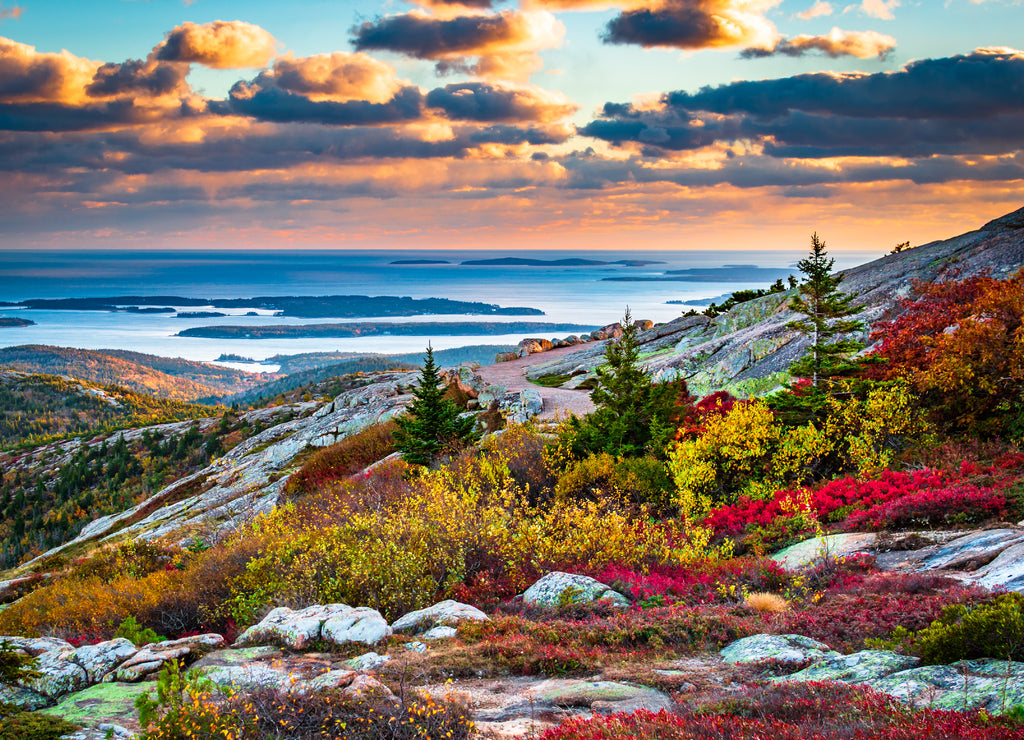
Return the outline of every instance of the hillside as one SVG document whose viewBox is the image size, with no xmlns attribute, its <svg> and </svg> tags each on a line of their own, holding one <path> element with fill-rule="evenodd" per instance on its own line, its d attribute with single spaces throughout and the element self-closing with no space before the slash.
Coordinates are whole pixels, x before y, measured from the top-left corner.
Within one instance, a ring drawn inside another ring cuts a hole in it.
<svg viewBox="0 0 1024 740">
<path fill-rule="evenodd" d="M 617 336 L 584 418 L 548 421 L 561 397 L 588 398 L 585 390 L 530 388 L 521 374 L 564 362 L 569 384 L 584 377 L 603 341 L 562 347 L 482 368 L 463 367 L 442 372 L 446 399 L 414 389 L 424 376 L 415 372 L 356 373 L 323 381 L 328 401 L 293 392 L 277 407 L 39 447 L 4 457 L 2 555 L 13 566 L 0 586 L 0 631 L 20 653 L 39 657 L 40 676 L 22 676 L 1 690 L 13 703 L 90 726 L 84 740 L 115 736 L 312 740 L 319 737 L 585 740 L 714 738 L 816 740 L 1024 740 L 1024 412 L 1024 275 L 1017 271 L 1023 224 L 1012 218 L 960 238 L 888 257 L 849 273 L 844 287 L 859 286 L 867 318 L 894 317 L 876 336 L 888 359 L 819 374 L 819 381 L 744 402 L 713 384 L 775 384 L 797 344 L 786 327 L 785 293 L 762 296 L 716 316 L 692 316 L 642 332 L 644 321 L 611 328 Z M 642 364 L 659 364 L 715 391 L 692 396 L 682 383 L 655 383 Z M 162 687 L 180 682 L 196 701 L 173 694 L 138 700 L 157 673 Z M 933 279 L 912 305 L 897 303 L 914 277 Z M 476 416 L 482 439 L 453 430 L 452 419 Z M 403 449 L 428 455 L 422 467 L 394 453 Z M 723 365 L 723 348 L 747 363 Z M 416 426 L 392 420 L 408 410 Z M 182 662 L 204 676 L 180 674 Z"/>
<path fill-rule="evenodd" d="M 204 418 L 218 412 L 214 407 L 159 398 L 114 386 L 102 386 L 92 383 L 58 376 L 20 372 L 0 369 L 0 448 L 37 444 L 50 438 L 86 433 L 93 433 L 104 429 L 137 427 L 160 422 Z"/>
<path fill-rule="evenodd" d="M 787 306 L 792 290 L 750 300 L 714 318 L 702 315 L 684 316 L 641 333 L 641 349 L 648 367 L 658 380 L 685 379 L 694 393 L 705 394 L 723 388 L 742 395 L 757 395 L 788 380 L 787 368 L 806 350 L 808 339 L 786 327 L 796 316 Z M 935 282 L 984 273 L 1003 279 L 1024 266 L 1024 207 L 975 230 L 947 240 L 933 242 L 895 253 L 843 272 L 842 290 L 856 294 L 855 304 L 864 308 L 859 317 L 870 327 L 861 338 L 866 340 L 871 326 L 894 315 L 902 298 L 909 296 L 913 281 Z M 526 371 L 532 379 L 567 376 L 566 387 L 573 387 L 585 380 L 602 361 L 606 342 L 595 342 L 572 354 L 550 362 L 540 360 Z"/>
<path fill-rule="evenodd" d="M 0 348 L 0 366 L 24 372 L 69 376 L 102 385 L 115 384 L 137 392 L 180 401 L 205 401 L 252 388 L 267 380 L 267 376 L 176 358 L 168 358 L 121 350 L 88 350 L 37 345 L 22 345 Z"/>
</svg>

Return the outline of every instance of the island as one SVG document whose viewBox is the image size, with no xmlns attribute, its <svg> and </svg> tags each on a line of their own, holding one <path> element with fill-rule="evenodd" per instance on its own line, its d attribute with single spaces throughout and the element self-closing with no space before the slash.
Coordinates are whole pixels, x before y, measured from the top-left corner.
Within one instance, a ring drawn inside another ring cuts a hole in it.
<svg viewBox="0 0 1024 740">
<path fill-rule="evenodd" d="M 220 309 L 259 309 L 275 311 L 275 315 L 302 318 L 364 318 L 384 316 L 406 316 L 446 314 L 481 315 L 542 316 L 544 312 L 536 308 L 516 306 L 504 307 L 494 304 L 438 298 L 415 299 L 407 296 L 328 295 L 324 296 L 260 296 L 249 298 L 226 298 L 218 299 L 172 296 L 124 296 L 53 299 L 29 299 L 16 304 L 24 308 L 40 310 L 82 310 L 117 311 L 126 306 L 153 306 L 210 307 Z"/>
<path fill-rule="evenodd" d="M 36 322 L 26 319 L 15 317 L 0 317 L 0 328 L 24 327 L 34 325 Z"/>
<path fill-rule="evenodd" d="M 240 355 L 231 353 L 223 353 L 216 358 L 215 362 L 232 362 L 239 363 L 256 364 L 256 360 L 250 357 Z"/>
<path fill-rule="evenodd" d="M 505 257 L 497 258 L 464 261 L 459 264 L 466 266 L 518 266 L 541 267 L 580 267 L 618 265 L 634 267 L 665 263 L 660 261 L 640 260 L 619 260 L 611 262 L 602 260 L 579 258 L 572 258 L 548 260 L 529 258 Z"/>
<path fill-rule="evenodd" d="M 783 268 L 766 268 L 753 265 L 724 265 L 718 268 L 692 268 L 666 271 L 662 275 L 652 276 L 618 276 L 601 278 L 602 281 L 643 282 L 676 281 L 681 282 L 771 282 L 788 277 L 793 271 Z"/>
<path fill-rule="evenodd" d="M 509 334 L 536 333 L 554 334 L 566 332 L 577 333 L 594 331 L 598 326 L 562 323 L 520 322 L 454 322 L 362 323 L 347 323 L 296 325 L 236 326 L 230 325 L 195 327 L 179 331 L 176 336 L 226 339 L 303 338 L 351 338 L 369 336 L 479 336 Z"/>
<path fill-rule="evenodd" d="M 170 313 L 174 313 L 176 309 L 168 306 L 138 306 L 134 305 L 120 309 L 130 313 L 149 314 Z"/>
<path fill-rule="evenodd" d="M 186 318 L 190 319 L 203 318 L 218 318 L 228 316 L 224 313 L 215 311 L 186 311 L 176 313 L 176 318 Z"/>
</svg>

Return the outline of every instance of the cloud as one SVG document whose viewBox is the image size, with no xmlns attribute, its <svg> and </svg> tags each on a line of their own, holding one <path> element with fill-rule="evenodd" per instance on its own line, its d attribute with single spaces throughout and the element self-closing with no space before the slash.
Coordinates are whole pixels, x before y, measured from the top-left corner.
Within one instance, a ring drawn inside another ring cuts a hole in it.
<svg viewBox="0 0 1024 740">
<path fill-rule="evenodd" d="M 627 10 L 608 22 L 603 38 L 606 43 L 619 44 L 636 44 L 646 48 L 665 47 L 684 49 L 698 49 L 739 46 L 766 46 L 777 34 L 775 26 L 764 16 L 764 12 L 778 4 L 778 0 L 669 0 L 655 6 Z"/>
<path fill-rule="evenodd" d="M 579 132 L 619 147 L 633 148 L 657 157 L 659 152 L 688 151 L 723 143 L 757 142 L 770 157 L 826 158 L 833 156 L 896 156 L 925 157 L 931 154 L 1002 153 L 1019 150 L 1020 138 L 1013 131 L 1024 124 L 1024 52 L 1006 49 L 980 49 L 969 55 L 914 61 L 898 72 L 869 74 L 807 74 L 772 80 L 736 82 L 691 93 L 680 91 L 663 94 L 658 105 L 639 107 L 627 104 L 606 103 L 602 115 L 582 128 Z"/>
<path fill-rule="evenodd" d="M 900 0 L 862 0 L 859 6 L 856 5 L 847 7 L 844 12 L 855 9 L 859 9 L 862 14 L 886 20 L 890 20 L 894 19 L 893 9 L 900 5 Z"/>
<path fill-rule="evenodd" d="M 397 52 L 411 57 L 436 61 L 440 72 L 461 71 L 484 77 L 517 80 L 524 80 L 542 65 L 536 51 L 560 45 L 566 29 L 551 13 L 544 11 L 505 11 L 495 14 L 462 16 L 445 19 L 414 11 L 406 14 L 382 17 L 352 28 L 353 42 L 357 50 L 383 50 Z"/>
<path fill-rule="evenodd" d="M 24 9 L 16 5 L 6 9 L 0 1 L 0 22 L 11 19 L 16 20 L 20 19 Z"/>
<path fill-rule="evenodd" d="M 196 63 L 219 69 L 263 67 L 276 55 L 276 41 L 270 33 L 256 25 L 241 21 L 217 21 L 203 24 L 186 22 L 169 32 L 163 42 L 154 49 L 154 58 L 163 61 Z"/>
<path fill-rule="evenodd" d="M 871 31 L 845 31 L 835 27 L 827 35 L 810 35 L 804 34 L 789 38 L 780 38 L 771 48 L 749 48 L 742 51 L 740 56 L 744 58 L 758 58 L 779 55 L 795 57 L 803 56 L 812 51 L 818 51 L 832 58 L 851 56 L 864 59 L 875 57 L 883 60 L 896 48 L 896 40 L 890 36 Z"/>
<path fill-rule="evenodd" d="M 563 94 L 545 90 L 535 86 L 515 87 L 474 82 L 449 85 L 430 91 L 425 98 L 427 106 L 444 112 L 447 117 L 458 120 L 486 122 L 505 121 L 526 121 L 549 122 L 560 120 L 575 112 L 579 108 Z"/>
<path fill-rule="evenodd" d="M 418 88 L 412 86 L 402 87 L 386 102 L 372 102 L 365 100 L 313 100 L 306 96 L 268 83 L 268 79 L 259 77 L 251 83 L 239 82 L 232 87 L 227 101 L 214 101 L 210 103 L 211 111 L 222 114 L 246 116 L 265 121 L 318 123 L 335 126 L 375 126 L 419 120 L 422 116 L 423 97 Z"/>
<path fill-rule="evenodd" d="M 128 95 L 140 95 L 148 97 L 155 97 L 172 94 L 185 94 L 189 92 L 185 81 L 188 71 L 187 65 L 149 61 L 129 60 L 123 63 L 106 63 L 98 68 L 91 83 L 86 86 L 86 92 L 93 98 L 117 97 Z"/>
<path fill-rule="evenodd" d="M 39 53 L 31 46 L 0 37 L 0 104 L 15 103 L 62 103 L 73 104 L 85 101 L 84 87 L 90 83 L 100 63 L 77 57 L 66 51 L 58 53 Z"/>
<path fill-rule="evenodd" d="M 818 17 L 831 15 L 834 11 L 832 5 L 824 0 L 817 0 L 808 10 L 798 13 L 796 17 L 806 21 Z"/>
<path fill-rule="evenodd" d="M 403 86 L 397 79 L 393 67 L 362 53 L 338 52 L 299 58 L 288 56 L 277 59 L 271 71 L 261 73 L 254 83 L 262 87 L 273 85 L 282 90 L 307 96 L 316 99 L 327 99 L 336 101 L 359 100 L 380 103 L 390 100 Z"/>
</svg>

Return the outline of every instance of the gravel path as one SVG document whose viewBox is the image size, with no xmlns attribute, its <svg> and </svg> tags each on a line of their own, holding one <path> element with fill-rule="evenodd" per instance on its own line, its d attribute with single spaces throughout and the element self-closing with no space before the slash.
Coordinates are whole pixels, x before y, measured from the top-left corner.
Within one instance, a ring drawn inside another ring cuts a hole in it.
<svg viewBox="0 0 1024 740">
<path fill-rule="evenodd" d="M 530 382 L 525 376 L 525 369 L 535 364 L 568 355 L 578 351 L 578 347 L 570 346 L 530 355 L 511 361 L 478 368 L 476 372 L 488 385 L 502 386 L 511 391 L 519 391 L 529 388 L 538 391 L 544 400 L 543 410 L 537 418 L 541 420 L 551 420 L 570 413 L 581 416 L 591 412 L 595 407 L 591 400 L 589 391 L 545 387 Z"/>
</svg>

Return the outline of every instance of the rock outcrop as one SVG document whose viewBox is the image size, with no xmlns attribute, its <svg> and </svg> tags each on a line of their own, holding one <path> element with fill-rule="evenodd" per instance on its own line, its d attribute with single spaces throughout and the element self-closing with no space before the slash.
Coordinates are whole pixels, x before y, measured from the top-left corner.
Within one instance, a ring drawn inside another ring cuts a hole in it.
<svg viewBox="0 0 1024 740">
<path fill-rule="evenodd" d="M 567 603 L 588 603 L 600 600 L 608 600 L 618 606 L 628 606 L 630 600 L 609 586 L 589 577 L 556 571 L 547 574 L 527 589 L 522 596 L 524 603 L 546 606 L 556 606 Z"/>
<path fill-rule="evenodd" d="M 951 710 L 984 710 L 997 715 L 1011 707 L 1024 703 L 1024 663 L 989 659 L 962 661 L 952 665 L 920 666 L 918 658 L 880 650 L 864 650 L 847 656 L 828 650 L 828 646 L 798 635 L 755 635 L 735 642 L 723 648 L 720 654 L 727 662 L 742 663 L 774 662 L 800 664 L 812 659 L 811 664 L 794 673 L 774 678 L 775 682 L 830 681 L 864 685 L 912 705 Z"/>
<path fill-rule="evenodd" d="M 302 650 L 319 640 L 340 646 L 358 643 L 374 645 L 384 640 L 392 634 L 392 629 L 378 611 L 365 607 L 354 608 L 344 604 L 313 605 L 295 612 L 287 607 L 279 607 L 273 610 L 257 624 L 244 631 L 235 642 L 236 646 L 249 646 L 269 643 L 283 645 L 296 650 Z"/>
<path fill-rule="evenodd" d="M 692 393 L 700 395 L 725 388 L 742 395 L 769 390 L 787 378 L 788 367 L 805 352 L 809 340 L 786 326 L 797 316 L 786 307 L 793 291 L 761 297 L 739 305 L 717 317 L 685 316 L 640 332 L 640 351 L 657 380 L 686 379 Z M 855 302 L 864 309 L 860 316 L 869 326 L 892 315 L 901 299 L 910 295 L 913 280 L 936 281 L 953 275 L 964 277 L 987 270 L 996 277 L 1006 277 L 1024 264 L 1024 208 L 971 232 L 943 241 L 934 242 L 892 254 L 843 272 L 842 290 L 857 295 Z M 569 356 L 532 366 L 527 374 L 532 378 L 590 372 L 602 363 L 606 341 L 595 341 Z M 867 341 L 867 331 L 860 338 Z"/>
</svg>

